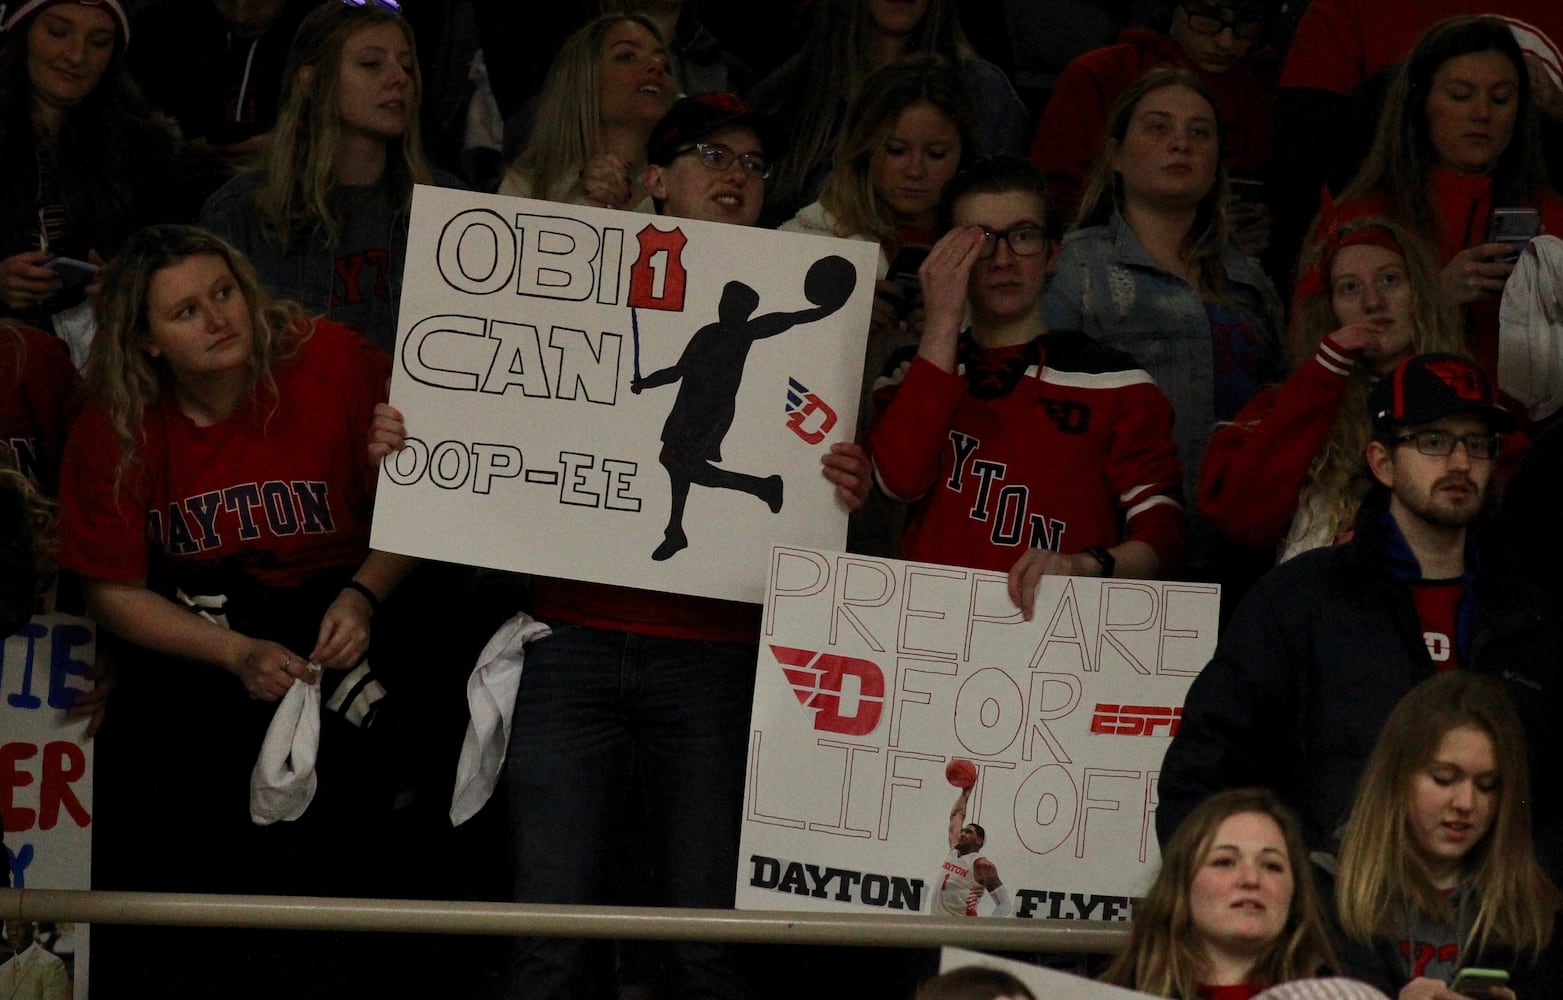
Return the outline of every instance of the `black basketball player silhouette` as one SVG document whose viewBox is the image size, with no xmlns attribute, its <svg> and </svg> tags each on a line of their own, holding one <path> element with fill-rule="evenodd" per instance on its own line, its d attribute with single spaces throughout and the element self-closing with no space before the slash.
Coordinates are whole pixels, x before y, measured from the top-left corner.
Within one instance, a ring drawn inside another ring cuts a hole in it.
<svg viewBox="0 0 1563 1000">
<path fill-rule="evenodd" d="M 718 306 L 718 319 L 694 333 L 675 364 L 631 381 L 632 393 L 680 381 L 680 388 L 663 427 L 660 460 L 671 480 L 671 508 L 662 543 L 653 551 L 653 560 L 666 560 L 689 544 L 682 523 L 690 484 L 747 492 L 764 501 L 775 514 L 783 505 L 783 480 L 778 474 L 763 477 L 722 469 L 712 463 L 721 461 L 721 445 L 735 417 L 736 403 L 748 354 L 754 342 L 824 318 L 839 310 L 852 294 L 856 279 L 855 269 L 847 259 L 833 255 L 814 262 L 805 276 L 804 295 L 816 308 L 752 316 L 760 304 L 757 292 L 739 280 L 725 284 Z"/>
</svg>

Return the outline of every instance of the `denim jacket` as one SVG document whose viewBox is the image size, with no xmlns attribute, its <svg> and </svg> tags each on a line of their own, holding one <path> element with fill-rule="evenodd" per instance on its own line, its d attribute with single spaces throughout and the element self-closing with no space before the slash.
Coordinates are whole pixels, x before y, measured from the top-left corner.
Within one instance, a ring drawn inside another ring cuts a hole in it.
<svg viewBox="0 0 1563 1000">
<path fill-rule="evenodd" d="M 1044 292 L 1044 317 L 1049 328 L 1082 330 L 1103 345 L 1129 352 L 1171 400 L 1175 413 L 1174 437 L 1185 473 L 1184 494 L 1189 501 L 1196 495 L 1198 472 L 1215 419 L 1216 375 L 1210 319 L 1197 290 L 1184 277 L 1167 272 L 1155 265 L 1122 217 L 1116 211 L 1107 224 L 1077 230 L 1066 235 L 1056 270 Z M 1265 339 L 1261 382 L 1278 380 L 1284 372 L 1281 305 L 1276 292 L 1257 261 L 1229 246 L 1223 259 L 1231 296 L 1247 304 L 1249 317 Z"/>
</svg>

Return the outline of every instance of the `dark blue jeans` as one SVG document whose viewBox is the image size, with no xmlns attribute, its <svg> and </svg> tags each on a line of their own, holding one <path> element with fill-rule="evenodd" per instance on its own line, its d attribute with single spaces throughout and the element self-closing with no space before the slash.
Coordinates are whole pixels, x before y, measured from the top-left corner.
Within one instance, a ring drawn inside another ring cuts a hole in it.
<svg viewBox="0 0 1563 1000">
<path fill-rule="evenodd" d="M 756 646 L 652 637 L 554 623 L 554 635 L 528 648 L 506 757 L 517 902 L 609 905 L 633 902 L 622 890 L 642 877 L 626 860 L 625 842 L 640 846 L 633 856 L 649 866 L 653 903 L 673 907 L 732 908 L 734 898 L 747 740 L 754 685 Z M 589 973 L 602 971 L 585 941 L 530 938 L 519 940 L 504 995 L 519 1000 L 589 997 Z M 673 996 L 690 999 L 741 997 L 742 987 L 727 946 L 692 941 L 667 945 Z M 627 829 L 631 819 L 643 819 L 644 828 Z"/>
</svg>

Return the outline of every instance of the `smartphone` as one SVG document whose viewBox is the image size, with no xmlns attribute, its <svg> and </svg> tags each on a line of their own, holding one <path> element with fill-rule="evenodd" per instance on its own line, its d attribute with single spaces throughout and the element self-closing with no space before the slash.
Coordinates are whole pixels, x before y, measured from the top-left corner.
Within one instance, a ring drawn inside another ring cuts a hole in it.
<svg viewBox="0 0 1563 1000">
<path fill-rule="evenodd" d="M 1489 988 L 1495 986 L 1507 986 L 1510 974 L 1503 970 L 1478 968 L 1466 968 L 1457 972 L 1451 986 L 1452 991 L 1465 997 L 1487 1000 Z"/>
<path fill-rule="evenodd" d="M 887 278 L 898 286 L 903 292 L 902 306 L 898 311 L 902 319 L 921 303 L 922 293 L 918 270 L 930 251 L 930 246 L 915 244 L 907 244 L 900 247 L 895 257 L 891 262 Z"/>
<path fill-rule="evenodd" d="M 1504 260 L 1510 263 L 1516 262 L 1527 244 L 1540 233 L 1541 220 L 1538 209 L 1533 208 L 1495 208 L 1491 213 L 1487 242 L 1508 244 L 1514 251 Z"/>
<path fill-rule="evenodd" d="M 67 257 L 55 257 L 44 265 L 60 276 L 63 281 L 62 290 L 73 289 L 90 281 L 98 275 L 100 269 L 91 263 Z"/>
</svg>

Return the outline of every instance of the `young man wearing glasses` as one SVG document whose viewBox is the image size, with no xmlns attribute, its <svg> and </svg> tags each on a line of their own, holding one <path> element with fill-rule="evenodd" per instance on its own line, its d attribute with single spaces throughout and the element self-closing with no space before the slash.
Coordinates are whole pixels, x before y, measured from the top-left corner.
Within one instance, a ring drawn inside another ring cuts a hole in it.
<svg viewBox="0 0 1563 1000">
<path fill-rule="evenodd" d="M 1065 221 L 1073 221 L 1090 168 L 1104 141 L 1104 123 L 1117 97 L 1148 70 L 1168 65 L 1195 71 L 1214 99 L 1223 129 L 1223 155 L 1229 171 L 1236 178 L 1256 179 L 1264 177 L 1270 154 L 1279 72 L 1279 57 L 1264 41 L 1273 5 L 1260 0 L 1191 0 L 1170 5 L 1170 19 L 1162 30 L 1134 26 L 1124 31 L 1116 44 L 1085 52 L 1064 68 L 1055 85 L 1032 142 L 1030 157 L 1042 170 Z M 1251 184 L 1240 193 L 1257 197 L 1258 187 Z"/>
<path fill-rule="evenodd" d="M 780 140 L 768 118 L 751 113 L 735 95 L 717 92 L 680 99 L 654 128 L 648 142 L 648 164 L 644 169 L 643 184 L 662 214 L 677 218 L 751 226 L 756 223 L 763 202 L 765 183 L 771 172 L 772 158 L 780 155 Z"/>
<path fill-rule="evenodd" d="M 1168 573 L 1181 556 L 1186 522 L 1179 497 L 1182 474 L 1171 435 L 1172 408 L 1150 377 L 1123 353 L 1105 349 L 1080 332 L 1048 330 L 1042 318 L 1040 295 L 1058 252 L 1058 226 L 1038 170 L 1018 158 L 982 161 L 950 182 L 945 194 L 951 229 L 932 249 L 920 271 L 926 310 L 924 334 L 910 361 L 897 364 L 876 395 L 881 415 L 870 432 L 869 447 L 877 484 L 892 498 L 913 503 L 899 554 L 913 560 L 1009 571 L 1011 595 L 1029 618 L 1036 584 L 1042 575 L 1154 578 Z"/>
<path fill-rule="evenodd" d="M 1525 720 L 1534 759 L 1556 760 L 1556 747 L 1537 743 L 1554 730 L 1560 683 L 1555 666 L 1563 655 L 1556 613 L 1541 613 L 1537 596 L 1501 565 L 1498 546 L 1480 546 L 1476 527 L 1488 497 L 1502 436 L 1515 422 L 1497 405 L 1485 371 L 1467 357 L 1434 354 L 1405 359 L 1376 385 L 1368 399 L 1373 429 L 1362 470 L 1374 481 L 1349 543 L 1299 554 L 1264 577 L 1239 606 L 1215 653 L 1187 695 L 1179 728 L 1165 758 L 1159 782 L 1158 834 L 1164 844 L 1182 818 L 1210 792 L 1255 784 L 1272 787 L 1298 812 L 1311 848 L 1327 848 L 1348 814 L 1358 777 L 1392 708 L 1413 686 L 1437 672 L 1467 668 L 1494 675 L 1508 687 Z"/>
<path fill-rule="evenodd" d="M 509 784 L 516 902 L 597 906 L 633 902 L 706 909 L 733 907 L 760 614 L 758 605 L 539 576 L 533 580 L 533 616 L 550 624 L 553 635 L 528 649 L 511 729 Z M 734 94 L 712 93 L 677 101 L 651 132 L 643 184 L 672 229 L 676 219 L 753 225 L 759 215 L 767 175 L 779 141 L 769 118 L 751 113 Z M 594 942 L 537 936 L 519 940 L 502 995 L 542 1000 L 601 996 L 617 973 Z M 742 997 L 744 980 L 728 945 L 714 942 L 670 942 L 656 950 L 666 956 L 665 996 Z M 860 507 L 867 488 L 866 462 L 857 446 L 839 443 L 823 459 L 823 473 L 849 508 Z M 720 306 L 740 329 L 754 307 L 731 282 Z M 709 394 L 724 359 L 707 354 L 698 392 Z M 708 406 L 685 423 L 710 425 L 717 418 Z M 759 492 L 780 505 L 780 479 Z M 399 444 L 400 422 L 376 424 Z M 671 383 L 652 374 L 635 391 Z M 664 559 L 683 547 L 668 540 L 658 551 Z M 726 472 L 730 480 L 767 481 Z M 626 836 L 641 847 L 626 855 Z"/>
</svg>

